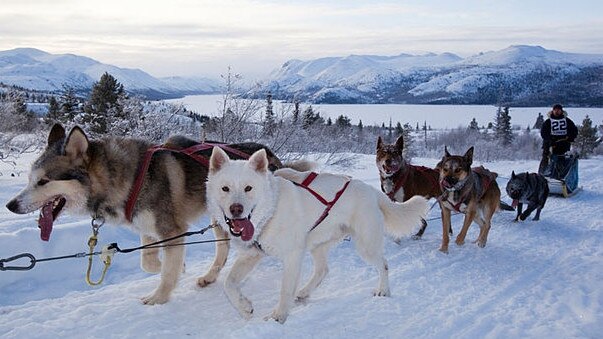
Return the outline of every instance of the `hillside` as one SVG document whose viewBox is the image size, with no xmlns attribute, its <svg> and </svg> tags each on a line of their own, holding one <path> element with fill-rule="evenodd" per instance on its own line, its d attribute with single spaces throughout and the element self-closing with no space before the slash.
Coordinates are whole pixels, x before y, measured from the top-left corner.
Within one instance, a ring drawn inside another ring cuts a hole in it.
<svg viewBox="0 0 603 339">
<path fill-rule="evenodd" d="M 90 91 L 94 83 L 98 81 L 103 73 L 108 72 L 120 82 L 128 92 L 143 96 L 149 99 L 162 99 L 178 97 L 189 94 L 215 93 L 219 91 L 219 85 L 217 81 L 205 78 L 184 78 L 180 77 L 156 78 L 139 69 L 122 68 L 102 63 L 87 57 L 70 54 L 51 54 L 34 48 L 19 48 L 0 52 L 0 82 L 25 88 L 50 92 L 63 90 L 64 85 L 69 86 L 80 92 Z"/>
<path fill-rule="evenodd" d="M 538 46 L 511 46 L 503 50 L 481 53 L 464 59 L 451 53 L 416 55 L 403 54 L 389 57 L 367 55 L 363 56 L 332 57 L 306 61 L 290 60 L 271 73 L 266 82 L 267 90 L 271 90 L 274 97 L 282 99 L 296 99 L 318 103 L 396 103 L 419 104 L 476 104 L 524 106 L 547 106 L 555 102 L 561 102 L 567 105 L 588 106 L 603 106 L 603 55 L 567 53 L 545 49 Z"/>
</svg>

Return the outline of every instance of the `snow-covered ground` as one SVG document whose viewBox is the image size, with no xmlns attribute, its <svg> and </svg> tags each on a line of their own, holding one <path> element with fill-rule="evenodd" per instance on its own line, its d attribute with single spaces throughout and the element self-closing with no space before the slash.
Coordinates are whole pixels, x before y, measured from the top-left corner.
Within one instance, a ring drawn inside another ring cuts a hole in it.
<svg viewBox="0 0 603 339">
<path fill-rule="evenodd" d="M 542 214 L 541 221 L 512 222 L 515 212 L 500 212 L 495 215 L 487 246 L 482 249 L 469 242 L 461 248 L 452 243 L 448 255 L 438 252 L 441 238 L 440 220 L 431 220 L 422 240 L 403 239 L 400 245 L 387 240 L 385 251 L 389 265 L 392 296 L 388 298 L 373 297 L 371 293 L 377 282 L 377 272 L 361 260 L 353 249 L 354 241 L 344 241 L 330 253 L 330 273 L 306 304 L 295 306 L 284 325 L 262 319 L 277 303 L 282 272 L 280 262 L 266 258 L 244 283 L 243 292 L 254 302 L 255 314 L 250 321 L 243 320 L 229 303 L 223 292 L 224 273 L 217 283 L 201 290 L 195 286 L 196 277 L 205 273 L 213 258 L 213 244 L 194 245 L 187 248 L 187 268 L 169 304 L 153 306 L 142 305 L 138 298 L 152 292 L 160 277 L 144 273 L 139 269 L 138 254 L 117 254 L 104 285 L 94 288 L 88 287 L 84 281 L 86 258 L 39 263 L 33 270 L 22 272 L 0 272 L 0 338 L 83 338 L 132 337 L 265 338 L 526 338 L 602 338 L 603 327 L 603 222 L 599 219 L 603 202 L 602 157 L 580 161 L 581 192 L 569 199 L 550 197 Z M 24 252 L 30 252 L 38 258 L 84 252 L 90 231 L 89 219 L 64 215 L 60 218 L 48 243 L 40 241 L 36 222 L 37 215 L 14 215 L 4 208 L 0 210 L 0 259 Z M 0 201 L 5 203 L 25 185 L 31 156 L 19 159 L 16 177 L 10 177 L 10 169 L 0 166 Z M 329 168 L 323 169 L 350 174 L 378 188 L 379 184 L 373 156 L 360 156 L 356 167 L 351 169 Z M 511 171 L 536 171 L 537 161 L 489 162 L 484 165 L 500 174 L 499 185 L 504 187 Z M 137 245 L 137 236 L 122 227 L 102 226 L 99 244 L 118 242 L 122 248 Z M 416 158 L 412 163 L 433 166 L 437 160 Z M 311 261 L 308 255 L 304 263 L 304 280 L 311 273 Z M 462 216 L 453 216 L 455 234 L 459 232 Z M 478 227 L 473 224 L 467 239 L 476 239 Z M 209 223 L 204 217 L 194 228 L 198 229 Z M 435 206 L 429 217 L 439 216 L 439 209 Z M 193 240 L 212 239 L 211 234 Z M 223 273 L 230 269 L 231 259 Z M 96 269 L 101 267 L 95 257 Z"/>
</svg>

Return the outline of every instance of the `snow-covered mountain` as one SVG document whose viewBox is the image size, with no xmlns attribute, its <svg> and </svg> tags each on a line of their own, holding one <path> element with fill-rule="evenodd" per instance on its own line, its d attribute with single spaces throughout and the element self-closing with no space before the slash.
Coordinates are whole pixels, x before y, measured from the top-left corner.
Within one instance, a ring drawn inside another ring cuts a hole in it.
<svg viewBox="0 0 603 339">
<path fill-rule="evenodd" d="M 98 81 L 103 73 L 108 72 L 120 82 L 128 92 L 142 95 L 152 99 L 176 97 L 188 94 L 215 93 L 219 90 L 219 83 L 214 80 L 203 78 L 184 78 L 180 77 L 156 78 L 139 69 L 122 68 L 102 63 L 87 57 L 70 54 L 51 54 L 34 48 L 19 48 L 0 52 L 0 82 L 9 85 L 14 85 L 30 89 L 48 91 L 61 91 L 65 85 L 72 87 L 80 91 L 89 91 L 93 84 Z"/>
<path fill-rule="evenodd" d="M 307 61 L 290 60 L 271 73 L 266 85 L 276 98 L 289 99 L 295 96 L 301 100 L 319 103 L 423 103 L 480 104 L 548 105 L 552 102 L 582 105 L 603 105 L 603 55 L 567 53 L 546 49 L 539 46 L 511 46 L 502 50 L 482 53 L 464 59 L 451 53 L 416 55 L 403 54 L 389 57 L 368 55 L 364 56 L 331 57 Z"/>
</svg>

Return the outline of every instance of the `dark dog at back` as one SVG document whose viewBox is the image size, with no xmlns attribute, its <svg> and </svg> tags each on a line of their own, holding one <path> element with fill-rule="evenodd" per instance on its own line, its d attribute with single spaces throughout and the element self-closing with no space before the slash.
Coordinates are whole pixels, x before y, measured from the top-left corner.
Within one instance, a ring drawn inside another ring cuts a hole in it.
<svg viewBox="0 0 603 339">
<path fill-rule="evenodd" d="M 480 233 L 475 242 L 481 247 L 485 247 L 491 224 L 492 217 L 499 207 L 500 197 L 500 191 L 496 181 L 497 174 L 482 167 L 471 168 L 473 160 L 473 146 L 463 155 L 451 155 L 445 147 L 445 156 L 437 166 L 440 171 L 440 183 L 443 193 L 440 199 L 442 214 L 443 236 L 440 251 L 448 253 L 449 237 L 448 231 L 451 226 L 451 211 L 456 211 L 465 214 L 463 226 L 456 239 L 456 244 L 460 246 L 464 244 L 465 238 L 471 224 L 474 220 L 480 227 Z"/>
<path fill-rule="evenodd" d="M 417 166 L 407 163 L 403 156 L 404 142 L 401 135 L 394 144 L 385 144 L 380 136 L 377 141 L 376 158 L 376 164 L 380 174 L 381 190 L 390 197 L 393 201 L 404 202 L 416 195 L 424 196 L 426 199 L 439 197 L 442 193 L 439 183 L 439 172 L 434 169 L 422 166 Z M 423 234 L 428 224 L 423 218 L 420 230 L 412 238 L 419 239 Z M 448 230 L 452 235 L 452 227 Z"/>
<path fill-rule="evenodd" d="M 513 170 L 511 178 L 508 182 L 506 187 L 506 191 L 510 198 L 513 199 L 513 206 L 517 208 L 517 213 L 515 221 L 524 220 L 536 209 L 536 213 L 533 219 L 535 221 L 539 220 L 541 211 L 545 204 L 549 193 L 549 189 L 547 181 L 545 177 L 536 173 L 528 173 L 528 172 L 517 174 Z M 523 213 L 522 211 L 524 203 L 528 205 L 527 209 Z"/>
</svg>

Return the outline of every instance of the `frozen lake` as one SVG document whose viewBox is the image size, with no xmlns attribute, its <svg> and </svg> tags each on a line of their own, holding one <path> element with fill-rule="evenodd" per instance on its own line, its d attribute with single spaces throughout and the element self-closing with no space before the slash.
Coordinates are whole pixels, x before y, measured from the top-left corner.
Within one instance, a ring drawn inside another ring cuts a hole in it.
<svg viewBox="0 0 603 339">
<path fill-rule="evenodd" d="M 433 128 L 455 128 L 461 126 L 467 126 L 474 117 L 480 126 L 486 126 L 489 122 L 493 122 L 497 110 L 496 106 L 482 105 L 417 105 L 395 104 L 317 104 L 313 106 L 315 112 L 319 112 L 322 117 L 335 119 L 340 115 L 344 115 L 350 118 L 353 124 L 358 124 L 360 119 L 365 126 L 374 125 L 389 124 L 390 118 L 394 127 L 398 121 L 402 124 L 409 123 L 414 127 L 418 123 L 420 127 L 425 123 Z M 211 116 L 218 114 L 222 95 L 192 95 L 179 99 L 165 100 L 174 103 L 183 103 L 187 108 L 200 114 Z M 510 107 L 511 124 L 522 128 L 533 127 L 539 112 L 546 116 L 551 107 Z M 571 118 L 578 126 L 581 122 L 587 114 L 597 125 L 603 123 L 603 108 L 580 108 L 568 107 L 566 110 Z M 309 105 L 302 103 L 301 109 L 302 111 Z M 279 103 L 275 103 L 275 112 L 279 109 Z"/>
</svg>

